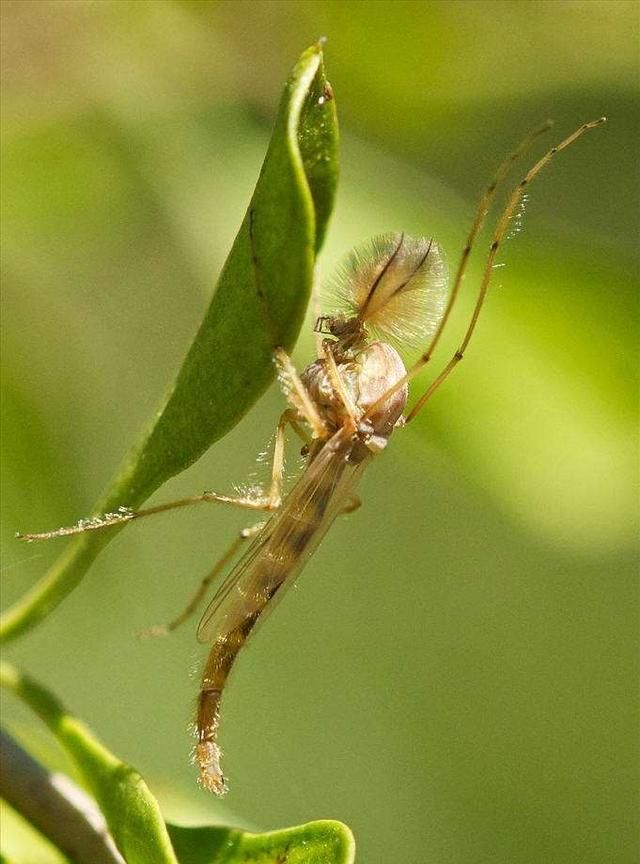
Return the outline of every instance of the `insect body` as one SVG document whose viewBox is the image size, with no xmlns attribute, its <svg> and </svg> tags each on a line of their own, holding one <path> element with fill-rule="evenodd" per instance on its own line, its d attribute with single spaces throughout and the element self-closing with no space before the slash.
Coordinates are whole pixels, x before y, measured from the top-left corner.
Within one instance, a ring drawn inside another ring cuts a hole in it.
<svg viewBox="0 0 640 864">
<path fill-rule="evenodd" d="M 338 514 L 353 507 L 353 490 L 366 464 L 386 445 L 405 408 L 408 391 L 406 383 L 388 397 L 384 395 L 407 375 L 399 353 L 390 344 L 368 341 L 368 316 L 376 314 L 383 325 L 381 310 L 390 302 L 399 310 L 427 291 L 431 302 L 424 305 L 425 310 L 444 303 L 446 289 L 441 252 L 436 244 L 399 234 L 378 238 L 364 250 L 356 250 L 344 276 L 353 286 L 358 309 L 351 317 L 325 317 L 320 323 L 335 337 L 322 342 L 322 357 L 306 368 L 299 379 L 284 352 L 275 354 L 296 421 L 305 422 L 316 436 L 308 446 L 308 466 L 280 511 L 262 529 L 214 599 L 197 632 L 202 642 L 213 641 L 198 701 L 196 758 L 204 787 L 220 794 L 224 788 L 217 737 L 220 699 L 232 664 L 266 607 L 284 586 L 292 583 Z"/>
<path fill-rule="evenodd" d="M 443 254 L 437 242 L 400 233 L 383 235 L 352 251 L 333 285 L 342 312 L 318 318 L 319 357 L 299 375 L 284 350 L 276 349 L 275 360 L 290 407 L 282 414 L 276 432 L 271 484 L 265 495 L 228 496 L 210 492 L 138 511 L 123 509 L 48 533 L 19 535 L 26 540 L 43 539 L 105 528 L 111 525 L 198 502 L 228 503 L 257 511 L 275 511 L 266 523 L 245 530 L 218 562 L 183 613 L 166 627 L 151 630 L 155 634 L 172 630 L 195 610 L 209 583 L 220 573 L 249 535 L 255 538 L 215 595 L 198 628 L 198 639 L 211 644 L 198 699 L 195 755 L 203 787 L 220 795 L 226 790 L 217 740 L 222 695 L 233 663 L 262 615 L 295 579 L 337 516 L 359 506 L 353 491 L 366 465 L 385 448 L 394 429 L 411 421 L 461 361 L 475 329 L 493 271 L 497 252 L 529 183 L 553 157 L 588 130 L 604 123 L 604 118 L 585 124 L 546 153 L 514 188 L 495 227 L 471 319 L 455 353 L 405 416 L 409 381 L 429 362 L 446 324 L 463 279 L 469 255 L 492 202 L 498 184 L 513 162 L 549 124 L 534 132 L 502 164 L 481 200 L 449 291 Z M 306 468 L 282 503 L 284 436 L 288 424 L 305 440 Z M 400 346 L 416 341 L 426 345 L 417 362 L 407 370 L 391 341 Z"/>
</svg>

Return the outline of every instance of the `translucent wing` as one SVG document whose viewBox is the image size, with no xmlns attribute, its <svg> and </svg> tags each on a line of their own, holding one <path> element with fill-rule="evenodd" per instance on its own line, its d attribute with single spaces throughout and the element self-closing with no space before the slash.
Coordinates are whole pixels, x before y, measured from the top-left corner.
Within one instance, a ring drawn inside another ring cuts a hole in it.
<svg viewBox="0 0 640 864">
<path fill-rule="evenodd" d="M 298 481 L 286 500 L 282 510 L 269 521 L 231 572 L 212 600 L 199 625 L 197 635 L 200 642 L 210 642 L 224 637 L 230 632 L 247 628 L 247 622 L 255 622 L 264 608 L 281 589 L 293 582 L 344 505 L 368 459 L 355 466 L 346 460 L 352 445 L 340 432 L 327 442 Z"/>
<path fill-rule="evenodd" d="M 415 238 L 403 233 L 382 234 L 354 248 L 340 266 L 329 285 L 329 290 L 340 307 L 365 322 L 375 337 L 407 345 L 424 342 L 434 333 L 444 313 L 448 297 L 448 274 L 444 253 L 436 241 L 423 238 Z"/>
</svg>

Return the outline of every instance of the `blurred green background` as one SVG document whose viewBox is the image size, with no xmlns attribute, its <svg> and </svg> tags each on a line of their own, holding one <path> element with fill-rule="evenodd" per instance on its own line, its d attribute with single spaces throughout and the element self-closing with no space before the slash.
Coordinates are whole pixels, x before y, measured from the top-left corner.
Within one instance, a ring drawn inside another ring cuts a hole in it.
<svg viewBox="0 0 640 864">
<path fill-rule="evenodd" d="M 80 587 L 47 622 L 5 653 L 55 689 L 113 750 L 143 771 L 169 818 L 185 822 L 221 821 L 263 830 L 329 816 L 352 826 L 362 862 L 434 864 L 619 864 L 638 860 L 637 805 L 638 454 L 636 445 L 638 277 L 639 12 L 636 2 L 313 2 L 125 2 L 14 2 L 3 2 L 3 606 L 19 597 L 59 554 L 63 541 L 27 547 L 12 541 L 13 531 L 49 529 L 85 516 L 154 410 L 193 336 L 255 184 L 283 82 L 301 50 L 322 35 L 340 117 L 342 173 L 337 205 L 320 268 L 325 277 L 351 245 L 379 231 L 401 230 L 438 237 L 454 265 L 481 190 L 502 156 L 547 116 L 557 122 L 542 150 L 584 121 L 606 114 L 610 122 L 561 155 L 532 188 L 520 232 L 503 248 L 487 305 L 465 362 L 412 428 L 398 435 L 362 483 L 363 509 L 338 523 L 301 578 L 239 662 L 224 704 L 222 742 L 232 791 L 221 803 L 198 790 L 188 758 L 190 723 L 203 652 L 190 625 L 164 641 L 138 643 L 135 631 L 173 615 L 245 518 L 242 513 L 204 507 L 131 526 L 108 547 Z M 254 458 L 267 442 L 283 402 L 275 386 L 235 431 L 154 497 L 157 501 L 210 488 L 223 492 L 266 470 Z M 68 768 L 38 723 L 7 698 L 3 714 L 12 731 L 52 765 Z M 17 863 L 59 860 L 8 815 L 3 844 Z M 478 249 L 439 363 L 461 333 L 485 253 Z M 295 351 L 299 366 L 312 356 L 309 327 Z"/>
</svg>

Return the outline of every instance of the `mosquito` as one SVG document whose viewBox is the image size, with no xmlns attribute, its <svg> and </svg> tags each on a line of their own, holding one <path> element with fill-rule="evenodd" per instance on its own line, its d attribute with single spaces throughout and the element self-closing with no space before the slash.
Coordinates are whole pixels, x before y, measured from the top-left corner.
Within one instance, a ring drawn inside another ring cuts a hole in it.
<svg viewBox="0 0 640 864">
<path fill-rule="evenodd" d="M 470 255 L 499 185 L 513 164 L 551 124 L 536 129 L 502 163 L 481 198 L 449 291 L 445 255 L 436 240 L 399 233 L 383 234 L 352 250 L 333 282 L 342 312 L 318 317 L 315 324 L 319 357 L 299 374 L 284 349 L 276 349 L 274 359 L 288 404 L 276 428 L 270 487 L 266 493 L 229 496 L 210 492 L 136 511 L 126 508 L 47 533 L 18 535 L 28 541 L 82 533 L 199 502 L 219 502 L 274 514 L 267 521 L 243 530 L 205 579 L 184 611 L 167 625 L 150 629 L 148 635 L 161 635 L 174 629 L 194 613 L 212 581 L 225 569 L 247 539 L 254 538 L 216 593 L 198 625 L 197 640 L 211 645 L 202 676 L 197 706 L 195 759 L 203 788 L 221 796 L 227 789 L 218 742 L 221 700 L 234 662 L 262 616 L 295 580 L 336 518 L 361 506 L 355 490 L 364 469 L 385 448 L 394 430 L 410 423 L 463 359 L 483 306 L 498 253 L 513 218 L 517 216 L 528 186 L 554 156 L 607 119 L 603 118 L 584 124 L 540 158 L 516 185 L 496 223 L 471 318 L 456 351 L 407 413 L 408 383 L 429 363 L 442 335 L 459 292 Z M 305 468 L 288 495 L 283 499 L 285 433 L 288 426 L 302 439 Z M 394 343 L 400 348 L 416 343 L 427 347 L 407 370 Z"/>
</svg>

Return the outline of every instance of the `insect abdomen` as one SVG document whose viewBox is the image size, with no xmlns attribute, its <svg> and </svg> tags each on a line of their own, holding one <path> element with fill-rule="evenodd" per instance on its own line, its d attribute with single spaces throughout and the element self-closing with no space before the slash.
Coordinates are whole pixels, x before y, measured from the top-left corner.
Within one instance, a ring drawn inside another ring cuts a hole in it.
<svg viewBox="0 0 640 864">
<path fill-rule="evenodd" d="M 214 620 L 206 623 L 217 631 L 204 671 L 197 712 L 195 758 L 200 770 L 200 780 L 203 787 L 217 794 L 224 794 L 226 787 L 220 764 L 220 750 L 217 743 L 221 697 L 235 659 L 267 607 L 271 607 L 276 594 L 287 585 L 291 584 L 321 540 L 344 504 L 366 462 L 354 466 L 347 460 L 354 444 L 349 440 L 340 440 L 336 435 L 336 442 L 328 442 L 311 463 L 306 474 L 292 491 L 282 511 L 274 516 L 237 566 L 242 572 L 232 592 L 226 594 Z"/>
<path fill-rule="evenodd" d="M 285 582 L 288 575 L 302 557 L 314 538 L 323 514 L 317 514 L 319 519 L 312 521 L 291 514 L 282 529 L 286 534 L 286 541 L 273 537 L 270 546 L 256 564 L 258 581 L 264 587 L 260 594 L 251 598 L 253 609 L 238 625 L 216 639 L 208 658 L 198 699 L 197 718 L 196 722 L 197 738 L 195 757 L 200 770 L 200 782 L 205 789 L 219 795 L 224 794 L 226 786 L 220 763 L 221 752 L 216 740 L 220 716 L 220 703 L 224 688 L 235 659 L 257 623 L 267 605 Z"/>
</svg>

